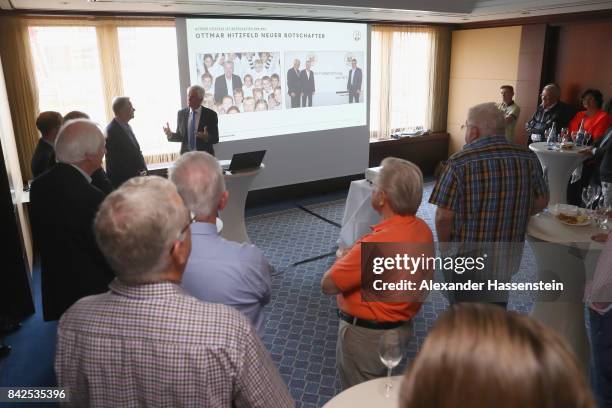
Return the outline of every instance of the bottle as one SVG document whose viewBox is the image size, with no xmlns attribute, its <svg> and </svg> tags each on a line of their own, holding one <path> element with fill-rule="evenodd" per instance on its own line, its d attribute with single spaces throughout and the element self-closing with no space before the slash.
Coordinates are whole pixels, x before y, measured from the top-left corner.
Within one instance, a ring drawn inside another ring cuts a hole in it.
<svg viewBox="0 0 612 408">
<path fill-rule="evenodd" d="M 547 140 L 548 149 L 550 150 L 554 149 L 555 144 L 557 140 L 556 126 L 555 122 L 553 122 L 548 135 Z"/>
<path fill-rule="evenodd" d="M 576 138 L 576 145 L 579 146 L 583 145 L 585 139 L 585 135 L 584 124 L 585 118 L 582 118 Z"/>
</svg>

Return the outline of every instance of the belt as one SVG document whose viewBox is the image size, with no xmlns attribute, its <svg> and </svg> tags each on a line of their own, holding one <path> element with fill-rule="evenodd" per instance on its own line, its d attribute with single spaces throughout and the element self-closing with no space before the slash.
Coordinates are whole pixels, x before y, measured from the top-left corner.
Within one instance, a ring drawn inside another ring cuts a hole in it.
<svg viewBox="0 0 612 408">
<path fill-rule="evenodd" d="M 377 330 L 388 330 L 397 328 L 407 323 L 408 321 L 385 322 L 381 322 L 369 320 L 361 319 L 350 315 L 338 310 L 338 314 L 339 318 L 353 325 L 366 328 Z"/>
</svg>

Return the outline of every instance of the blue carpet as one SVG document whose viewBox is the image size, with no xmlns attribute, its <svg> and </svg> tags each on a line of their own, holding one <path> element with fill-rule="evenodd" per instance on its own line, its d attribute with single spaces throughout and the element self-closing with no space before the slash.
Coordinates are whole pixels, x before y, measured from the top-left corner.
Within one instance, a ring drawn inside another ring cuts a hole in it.
<svg viewBox="0 0 612 408">
<path fill-rule="evenodd" d="M 299 407 L 320 407 L 341 390 L 335 364 L 335 352 L 338 323 L 335 298 L 321 294 L 320 283 L 322 275 L 333 263 L 334 257 L 330 256 L 296 266 L 291 266 L 297 262 L 335 251 L 339 228 L 295 207 L 289 201 L 274 205 L 247 211 L 246 225 L 251 240 L 262 249 L 276 270 L 273 279 L 273 294 L 271 303 L 266 309 L 268 319 L 264 341 Z M 11 355 L 0 363 L 0 386 L 54 386 L 53 360 L 56 324 L 43 322 L 39 313 L 25 321 L 21 330 L 5 339 L 13 348 Z M 399 373 L 414 357 L 439 314 L 448 308 L 448 302 L 440 292 L 432 292 L 414 320 L 415 335 L 406 351 L 407 357 L 394 373 Z M 346 196 L 346 192 L 300 201 L 302 206 L 336 223 L 341 223 Z M 434 229 L 435 207 L 426 203 L 434 184 L 430 182 L 425 185 L 424 200 L 417 214 Z M 531 299 L 514 295 L 510 299 L 509 308 L 527 313 L 531 310 Z M 527 244 L 521 266 L 521 274 L 534 273 L 536 269 L 533 255 Z M 35 273 L 36 309 L 40 311 L 39 274 Z"/>
</svg>

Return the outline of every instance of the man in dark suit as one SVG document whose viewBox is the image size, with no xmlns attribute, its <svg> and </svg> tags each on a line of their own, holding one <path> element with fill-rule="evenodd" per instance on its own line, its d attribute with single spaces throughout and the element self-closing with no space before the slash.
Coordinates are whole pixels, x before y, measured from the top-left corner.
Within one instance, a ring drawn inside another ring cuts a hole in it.
<svg viewBox="0 0 612 408">
<path fill-rule="evenodd" d="M 288 93 L 291 99 L 291 108 L 299 108 L 300 106 L 301 87 L 300 78 L 300 60 L 295 58 L 292 68 L 288 70 L 287 75 L 287 85 Z"/>
<path fill-rule="evenodd" d="M 300 72 L 300 81 L 302 93 L 302 107 L 312 107 L 312 96 L 315 91 L 315 84 L 314 73 L 310 69 L 311 65 L 311 61 L 307 60 L 305 63 L 305 69 Z"/>
<path fill-rule="evenodd" d="M 357 59 L 352 59 L 351 63 L 352 67 L 348 74 L 347 89 L 349 93 L 349 103 L 359 103 L 359 98 L 361 93 L 362 79 L 362 70 L 357 67 Z"/>
<path fill-rule="evenodd" d="M 115 117 L 109 124 L 106 129 L 107 134 L 106 145 L 106 169 L 108 176 L 115 187 L 118 187 L 124 182 L 133 177 L 146 174 L 147 168 L 137 140 L 131 128 L 128 123 L 134 116 L 135 109 L 128 97 L 116 97 L 113 102 L 112 107 Z"/>
<path fill-rule="evenodd" d="M 242 89 L 242 82 L 241 78 L 233 73 L 234 67 L 234 63 L 231 61 L 226 61 L 224 64 L 224 74 L 216 78 L 215 83 L 214 98 L 216 103 L 222 103 L 224 97 L 229 95 L 233 97 L 233 93 L 235 89 Z"/>
<path fill-rule="evenodd" d="M 32 224 L 35 244 L 40 249 L 43 310 L 45 320 L 57 320 L 75 302 L 82 297 L 106 291 L 108 283 L 113 279 L 114 275 L 98 248 L 93 233 L 93 221 L 98 207 L 105 197 L 105 193 L 91 184 L 91 175 L 101 167 L 102 159 L 105 153 L 104 134 L 92 121 L 81 119 L 70 122 L 59 131 L 56 143 L 56 151 L 57 165 L 33 181 L 30 195 Z"/>
<path fill-rule="evenodd" d="M 206 108 L 201 105 L 204 98 L 204 89 L 198 85 L 193 85 L 187 89 L 187 101 L 188 107 L 178 111 L 177 126 L 176 132 L 171 131 L 168 124 L 163 128 L 169 142 L 181 142 L 181 154 L 194 150 L 207 152 L 214 155 L 213 145 L 219 142 L 218 119 L 217 115 L 213 110 Z"/>
<path fill-rule="evenodd" d="M 57 134 L 63 122 L 62 116 L 59 112 L 47 111 L 39 114 L 36 123 L 37 129 L 41 132 L 41 136 L 36 147 L 31 160 L 31 168 L 33 177 L 36 177 L 55 165 L 55 152 L 54 145 Z"/>
</svg>

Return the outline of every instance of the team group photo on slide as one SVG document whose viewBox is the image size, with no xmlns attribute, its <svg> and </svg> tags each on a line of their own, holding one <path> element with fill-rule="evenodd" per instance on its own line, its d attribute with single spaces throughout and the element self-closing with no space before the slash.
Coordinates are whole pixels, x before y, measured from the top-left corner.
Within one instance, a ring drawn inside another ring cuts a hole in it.
<svg viewBox="0 0 612 408">
<path fill-rule="evenodd" d="M 306 51 L 284 52 L 284 65 L 281 65 L 281 52 L 200 52 L 196 53 L 197 75 L 206 92 L 203 105 L 221 115 L 305 107 L 336 105 L 363 102 L 362 91 L 363 74 L 361 68 L 363 57 L 362 52 L 328 51 Z"/>
</svg>

